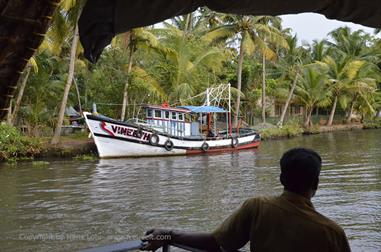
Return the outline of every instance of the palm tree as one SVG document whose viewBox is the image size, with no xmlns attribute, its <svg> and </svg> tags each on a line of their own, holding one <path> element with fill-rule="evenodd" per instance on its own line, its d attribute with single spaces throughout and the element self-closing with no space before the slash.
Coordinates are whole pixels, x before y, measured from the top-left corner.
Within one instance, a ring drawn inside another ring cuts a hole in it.
<svg viewBox="0 0 381 252">
<path fill-rule="evenodd" d="M 295 92 L 296 97 L 299 102 L 304 106 L 305 110 L 305 119 L 304 126 L 307 127 L 312 126 L 312 121 L 311 119 L 313 110 L 317 107 L 327 107 L 330 103 L 330 98 L 331 93 L 326 85 L 327 81 L 327 76 L 325 70 L 322 69 L 315 65 L 308 65 L 303 68 L 303 73 L 297 86 Z"/>
<path fill-rule="evenodd" d="M 24 71 L 24 76 L 20 80 L 20 85 L 14 108 L 9 118 L 9 123 L 13 125 L 17 117 L 18 112 L 19 112 L 25 89 L 27 85 L 31 70 L 33 69 L 36 74 L 38 71 L 38 64 L 36 56 L 46 51 L 50 54 L 54 56 L 59 56 L 62 48 L 62 44 L 64 44 L 69 30 L 66 18 L 62 14 L 61 12 L 57 11 L 54 15 L 52 24 L 51 24 L 43 41 L 34 56 L 32 56 L 27 65 Z M 62 3 L 68 5 L 73 4 L 73 2 L 67 1 Z M 64 8 L 68 8 L 67 6 Z"/>
<path fill-rule="evenodd" d="M 263 94 L 262 97 L 263 109 L 265 109 L 264 102 L 266 96 L 265 93 L 265 60 L 273 60 L 277 57 L 275 52 L 269 45 L 270 43 L 287 48 L 287 43 L 278 29 L 270 25 L 271 18 L 264 16 L 249 17 L 237 15 L 239 16 L 227 16 L 224 23 L 208 32 L 204 37 L 207 41 L 225 41 L 234 42 L 237 38 L 239 42 L 238 68 L 237 70 L 237 87 L 238 93 L 235 105 L 235 110 L 234 125 L 237 125 L 239 116 L 241 96 L 240 95 L 242 87 L 242 70 L 244 57 L 247 55 L 251 55 L 256 51 L 260 52 L 263 56 L 263 83 L 262 90 Z M 262 121 L 266 121 L 264 117 Z"/>
<path fill-rule="evenodd" d="M 368 62 L 366 62 L 356 74 L 352 81 L 345 90 L 347 99 L 343 100 L 343 107 L 347 109 L 347 123 L 350 123 L 356 106 L 360 104 L 364 107 L 373 113 L 376 113 L 372 105 L 372 101 L 377 90 L 377 84 L 380 80 L 380 73 L 378 67 Z"/>
<path fill-rule="evenodd" d="M 69 61 L 69 71 L 60 108 L 57 123 L 54 132 L 54 134 L 51 140 L 51 144 L 58 144 L 60 138 L 62 125 L 63 124 L 65 111 L 70 90 L 74 77 L 75 63 L 77 56 L 77 52 L 79 39 L 78 26 L 78 21 L 83 4 L 83 1 L 77 0 L 79 1 L 73 0 L 66 0 L 61 3 L 61 11 L 67 14 L 67 19 L 71 22 L 74 27 L 73 36 L 71 46 Z"/>
<path fill-rule="evenodd" d="M 126 110 L 128 103 L 128 90 L 130 79 L 130 75 L 132 70 L 134 59 L 134 54 L 138 47 L 142 46 L 147 46 L 153 48 L 158 48 L 158 42 L 156 37 L 149 31 L 146 29 L 138 28 L 130 31 L 118 38 L 124 38 L 124 45 L 123 47 L 127 49 L 129 54 L 128 64 L 127 69 L 127 77 L 125 83 L 123 95 L 123 100 L 121 116 L 121 120 L 124 121 L 126 117 Z"/>
<path fill-rule="evenodd" d="M 263 33 L 264 41 L 267 42 L 268 46 L 272 48 L 272 50 L 278 54 L 278 46 L 285 49 L 289 49 L 289 45 L 286 37 L 289 36 L 290 29 L 283 30 L 281 25 L 282 19 L 278 17 L 267 17 L 262 21 L 267 24 L 268 24 L 270 28 L 274 29 L 272 33 Z M 267 60 L 265 53 L 262 52 L 262 97 L 261 101 L 262 105 L 261 107 L 262 111 L 262 123 L 266 123 L 266 58 Z M 273 36 L 274 34 L 280 36 L 276 39 L 270 39 L 269 36 Z M 276 56 L 270 60 L 274 60 L 278 57 Z"/>
<path fill-rule="evenodd" d="M 152 71 L 156 72 L 160 82 L 168 94 L 168 98 L 173 102 L 183 104 L 187 100 L 197 93 L 204 91 L 209 85 L 210 80 L 216 79 L 216 73 L 220 72 L 229 54 L 222 49 L 215 47 L 211 47 L 204 41 L 200 39 L 197 33 L 186 35 L 184 31 L 169 23 L 165 23 L 165 28 L 155 30 L 160 41 L 161 46 L 159 50 L 155 50 L 158 57 L 157 62 L 153 67 Z"/>
<path fill-rule="evenodd" d="M 286 80 L 290 80 L 292 83 L 291 87 L 288 87 L 287 91 L 288 91 L 287 99 L 283 108 L 281 116 L 277 125 L 281 127 L 283 125 L 286 113 L 293 97 L 295 89 L 300 77 L 300 74 L 303 63 L 302 62 L 305 57 L 305 51 L 302 47 L 297 47 L 297 37 L 295 36 L 291 37 L 286 38 L 290 49 L 285 52 L 285 57 L 280 59 L 278 66 L 283 74 L 282 79 Z"/>
<path fill-rule="evenodd" d="M 330 56 L 326 56 L 322 62 L 318 63 L 327 68 L 328 72 L 327 72 L 329 80 L 329 88 L 331 89 L 333 97 L 333 101 L 331 110 L 329 118 L 326 126 L 331 126 L 333 122 L 335 113 L 339 99 L 344 97 L 343 92 L 355 82 L 357 81 L 356 77 L 358 77 L 359 72 L 367 62 L 360 60 L 354 60 L 347 56 L 335 60 Z"/>
<path fill-rule="evenodd" d="M 368 44 L 371 40 L 371 36 L 363 32 L 365 31 L 360 30 L 352 32 L 352 30 L 348 27 L 341 27 L 329 33 L 329 36 L 332 38 L 333 42 L 326 41 L 325 43 L 333 49 L 332 54 L 333 57 L 342 56 L 347 56 L 355 59 L 368 60 L 374 58 L 373 52 L 369 49 Z"/>
<path fill-rule="evenodd" d="M 137 112 L 137 104 L 148 103 L 160 103 L 165 95 L 155 73 L 150 72 L 146 65 L 152 66 L 156 59 L 154 54 L 150 50 L 146 50 L 141 44 L 138 50 L 134 52 L 134 63 L 129 74 L 127 72 L 129 61 L 129 56 L 126 52 L 122 38 L 118 37 L 116 41 L 113 41 L 112 46 L 105 49 L 98 63 L 92 67 L 92 72 L 84 71 L 85 86 L 86 86 L 85 98 L 88 104 L 97 103 L 100 112 L 114 118 L 119 118 L 121 114 L 121 105 L 109 106 L 117 101 L 119 94 L 121 99 L 124 94 L 120 92 L 125 86 L 127 77 L 129 79 L 128 84 L 128 106 L 126 110 L 126 118 L 134 117 L 134 107 Z"/>
<path fill-rule="evenodd" d="M 59 112 L 58 117 L 57 125 L 56 126 L 53 137 L 51 141 L 51 144 L 58 144 L 61 133 L 61 130 L 64 119 L 65 111 L 69 94 L 74 77 L 75 63 L 77 51 L 77 48 L 79 39 L 78 26 L 76 26 L 74 32 L 74 36 L 72 42 L 71 50 L 70 54 L 69 69 L 67 81 L 65 85 L 64 93 L 63 96 Z"/>
<path fill-rule="evenodd" d="M 314 40 L 312 44 L 312 45 L 309 46 L 309 48 L 311 55 L 311 62 L 320 61 L 321 61 L 326 57 L 324 56 L 328 55 L 332 53 L 332 47 L 327 46 L 327 43 L 329 43 L 325 40 Z"/>
<path fill-rule="evenodd" d="M 20 109 L 21 103 L 24 93 L 30 74 L 31 70 L 34 69 L 34 72 L 38 72 L 38 66 L 36 62 L 35 57 L 31 57 L 24 71 L 24 75 L 23 76 L 20 80 L 21 80 L 14 108 L 13 109 L 12 114 L 10 115 L 8 123 L 12 126 L 14 124 L 17 118 L 17 115 Z"/>
</svg>

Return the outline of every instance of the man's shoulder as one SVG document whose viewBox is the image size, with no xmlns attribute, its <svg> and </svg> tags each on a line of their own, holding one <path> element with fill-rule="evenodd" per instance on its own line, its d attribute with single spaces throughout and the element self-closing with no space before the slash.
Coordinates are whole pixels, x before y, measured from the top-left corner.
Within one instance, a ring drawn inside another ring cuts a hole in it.
<svg viewBox="0 0 381 252">
<path fill-rule="evenodd" d="M 280 211 L 288 211 L 286 212 L 293 210 L 285 206 L 281 195 L 276 196 L 267 196 L 253 197 L 248 199 L 244 202 L 244 206 L 251 209 L 256 208 L 260 208 L 268 210 L 271 209 L 280 209 Z M 317 211 L 313 208 L 309 208 L 305 211 L 300 212 L 298 211 L 292 211 L 294 213 L 299 215 L 309 221 L 316 223 L 316 224 L 324 226 L 329 229 L 334 233 L 338 235 L 344 235 L 345 233 L 342 227 L 341 227 L 334 221 L 322 214 Z"/>
<path fill-rule="evenodd" d="M 258 197 L 253 197 L 246 199 L 244 203 L 243 202 L 243 206 L 250 207 L 256 207 L 260 205 L 270 203 L 275 201 L 280 197 L 278 196 L 260 196 Z"/>
<path fill-rule="evenodd" d="M 344 229 L 340 226 L 334 221 L 326 216 L 316 211 L 317 218 L 315 219 L 317 220 L 322 224 L 328 228 L 336 234 L 339 235 L 343 235 L 345 234 Z"/>
</svg>

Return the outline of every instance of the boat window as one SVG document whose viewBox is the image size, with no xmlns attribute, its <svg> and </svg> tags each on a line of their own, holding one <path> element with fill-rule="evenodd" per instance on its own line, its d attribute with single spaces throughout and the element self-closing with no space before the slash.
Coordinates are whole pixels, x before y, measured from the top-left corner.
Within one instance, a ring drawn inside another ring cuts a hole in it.
<svg viewBox="0 0 381 252">
<path fill-rule="evenodd" d="M 161 110 L 155 110 L 155 118 L 162 118 L 161 114 Z"/>
<path fill-rule="evenodd" d="M 152 118 L 153 116 L 152 109 L 147 109 L 147 118 Z"/>
<path fill-rule="evenodd" d="M 170 112 L 169 111 L 165 111 L 165 119 L 170 119 Z"/>
<path fill-rule="evenodd" d="M 183 114 L 181 113 L 178 114 L 178 119 L 179 121 L 183 121 L 184 119 Z"/>
<path fill-rule="evenodd" d="M 170 113 L 172 114 L 172 120 L 177 120 L 177 113 L 175 112 Z"/>
</svg>

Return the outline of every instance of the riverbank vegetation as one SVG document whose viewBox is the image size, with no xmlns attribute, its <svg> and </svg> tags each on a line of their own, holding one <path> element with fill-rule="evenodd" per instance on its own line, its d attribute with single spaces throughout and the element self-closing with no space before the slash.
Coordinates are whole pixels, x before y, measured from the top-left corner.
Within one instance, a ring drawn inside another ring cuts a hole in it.
<svg viewBox="0 0 381 252">
<path fill-rule="evenodd" d="M 276 125 L 261 133 L 265 137 L 281 135 L 291 136 L 301 134 L 304 128 L 312 132 L 318 127 L 357 122 L 373 127 L 378 127 L 380 122 L 375 119 L 381 110 L 380 74 L 381 54 L 381 40 L 375 35 L 343 27 L 332 31 L 325 40 L 302 44 L 291 30 L 282 26 L 282 20 L 278 17 L 225 15 L 201 9 L 192 14 L 176 17 L 159 25 L 136 29 L 116 37 L 110 46 L 106 48 L 97 64 L 92 65 L 84 59 L 83 50 L 78 40 L 78 31 L 76 23 L 81 6 L 81 1 L 61 1 L 60 10 L 56 12 L 44 42 L 30 61 L 19 83 L 17 95 L 13 101 L 7 121 L 31 137 L 50 137 L 53 144 L 59 143 L 62 125 L 70 124 L 68 117 L 64 117 L 65 108 L 74 107 L 79 112 L 92 110 L 93 104 L 97 104 L 98 113 L 123 120 L 138 116 L 142 104 L 159 104 L 166 102 L 172 105 L 197 105 L 201 102 L 200 97 L 192 98 L 210 86 L 222 83 L 231 83 L 233 87 L 233 111 L 235 122 L 244 121 L 250 126 L 269 123 Z M 27 156 L 36 154 L 38 148 L 31 138 L 22 136 L 8 127 L 21 149 L 26 148 Z M 7 149 L 5 156 L 20 155 Z"/>
<path fill-rule="evenodd" d="M 302 135 L 304 131 L 302 126 L 298 123 L 294 121 L 286 124 L 281 127 L 272 126 L 265 129 L 260 130 L 262 140 L 276 139 L 281 138 L 288 138 L 297 136 Z"/>
<path fill-rule="evenodd" d="M 367 129 L 381 129 L 381 118 L 380 118 L 373 120 L 369 121 L 365 121 L 364 124 L 364 128 Z"/>
<path fill-rule="evenodd" d="M 0 161 L 18 159 L 28 159 L 40 154 L 42 151 L 42 146 L 38 139 L 37 139 L 22 135 L 16 128 L 5 124 L 0 124 Z"/>
</svg>

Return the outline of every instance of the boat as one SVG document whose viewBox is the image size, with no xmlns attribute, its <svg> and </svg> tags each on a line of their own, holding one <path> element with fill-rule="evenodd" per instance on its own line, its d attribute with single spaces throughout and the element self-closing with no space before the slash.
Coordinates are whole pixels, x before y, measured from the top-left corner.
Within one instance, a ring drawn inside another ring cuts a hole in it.
<svg viewBox="0 0 381 252">
<path fill-rule="evenodd" d="M 204 104 L 200 106 L 182 106 L 172 107 L 165 103 L 161 105 L 143 105 L 144 119 L 139 119 L 135 118 L 125 121 L 116 120 L 99 114 L 84 112 L 86 123 L 97 147 L 99 158 L 137 157 L 158 156 L 204 154 L 233 151 L 237 151 L 245 149 L 256 148 L 260 145 L 261 139 L 259 133 L 253 129 L 240 127 L 233 128 L 231 121 L 230 90 L 230 84 L 228 85 L 221 85 L 215 88 L 211 88 L 206 91 L 206 100 Z M 223 100 L 220 96 L 228 89 L 228 110 L 220 106 Z M 221 118 L 226 121 L 221 123 Z"/>
</svg>

